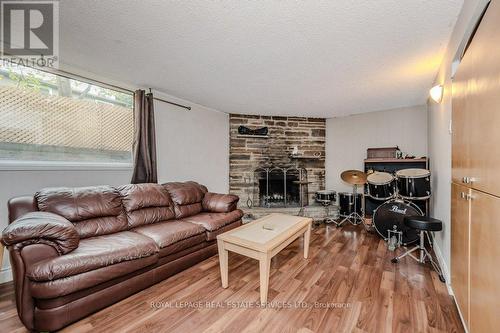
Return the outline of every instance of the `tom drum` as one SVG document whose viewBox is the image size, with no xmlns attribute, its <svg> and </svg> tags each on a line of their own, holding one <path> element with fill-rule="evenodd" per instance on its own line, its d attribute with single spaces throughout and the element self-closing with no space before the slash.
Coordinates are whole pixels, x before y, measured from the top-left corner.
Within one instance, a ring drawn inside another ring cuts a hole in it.
<svg viewBox="0 0 500 333">
<path fill-rule="evenodd" d="M 324 190 L 320 191 L 315 192 L 315 200 L 319 203 L 326 205 L 337 202 L 336 201 L 336 192 L 332 190 Z"/>
<path fill-rule="evenodd" d="M 354 198 L 353 193 L 345 192 L 341 192 L 339 195 L 339 210 L 340 216 L 345 217 L 349 216 L 354 210 L 356 205 L 356 213 L 362 215 L 363 208 L 362 207 L 362 195 L 358 192 Z"/>
<path fill-rule="evenodd" d="M 381 200 L 385 201 L 390 199 L 394 197 L 395 193 L 395 186 L 394 177 L 390 173 L 382 172 L 375 172 L 368 175 L 367 179 L 368 195 L 372 198 L 376 200 Z"/>
<path fill-rule="evenodd" d="M 405 199 L 410 200 L 424 200 L 428 199 L 431 195 L 430 176 L 431 174 L 429 170 L 423 169 L 403 169 L 396 172 L 396 179 L 398 192 L 399 196 Z"/>
</svg>

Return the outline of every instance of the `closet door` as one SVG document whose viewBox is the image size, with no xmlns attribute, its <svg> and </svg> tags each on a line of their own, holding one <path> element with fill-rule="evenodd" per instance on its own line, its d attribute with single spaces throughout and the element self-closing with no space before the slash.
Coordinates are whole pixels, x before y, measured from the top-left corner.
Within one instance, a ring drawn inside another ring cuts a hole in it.
<svg viewBox="0 0 500 333">
<path fill-rule="evenodd" d="M 470 258 L 469 247 L 470 225 L 470 199 L 470 189 L 464 186 L 452 184 L 451 219 L 451 283 L 454 294 L 456 300 L 463 318 L 468 326 L 469 320 L 469 274 Z"/>
<path fill-rule="evenodd" d="M 473 190 L 471 204 L 471 238 L 470 249 L 471 253 L 470 262 L 470 274 L 471 278 L 470 287 L 470 332 L 474 333 L 479 332 L 498 332 L 500 325 L 500 265 L 499 261 L 500 255 L 500 198 L 487 194 Z"/>
<path fill-rule="evenodd" d="M 499 175 L 500 165 L 500 66 L 500 1 L 492 1 L 482 20 L 470 45 L 458 68 L 453 87 L 453 126 L 454 130 L 453 139 L 453 178 L 455 182 L 461 182 L 463 177 L 471 177 L 470 187 L 492 194 L 500 195 L 500 179 Z"/>
<path fill-rule="evenodd" d="M 453 83 L 452 116 L 452 181 L 458 184 L 466 184 L 465 179 L 470 173 L 470 143 L 468 137 L 469 136 L 464 134 L 469 132 L 470 119 L 466 118 L 471 115 L 467 112 L 467 89 L 465 89 L 466 79 L 465 79 L 468 75 L 467 63 L 462 62 Z"/>
</svg>

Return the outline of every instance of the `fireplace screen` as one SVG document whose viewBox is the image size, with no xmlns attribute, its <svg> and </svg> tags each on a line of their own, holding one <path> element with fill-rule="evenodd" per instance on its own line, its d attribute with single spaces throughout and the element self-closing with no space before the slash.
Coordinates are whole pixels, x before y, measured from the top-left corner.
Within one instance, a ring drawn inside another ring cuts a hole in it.
<svg viewBox="0 0 500 333">
<path fill-rule="evenodd" d="M 255 170 L 254 175 L 254 183 L 255 189 L 254 194 L 255 198 L 253 202 L 258 204 L 261 207 L 299 207 L 302 201 L 307 200 L 307 190 L 305 182 L 307 179 L 307 172 L 305 169 L 293 167 L 288 168 L 274 167 L 272 168 L 260 168 Z M 304 202 L 303 204 L 308 204 Z"/>
</svg>

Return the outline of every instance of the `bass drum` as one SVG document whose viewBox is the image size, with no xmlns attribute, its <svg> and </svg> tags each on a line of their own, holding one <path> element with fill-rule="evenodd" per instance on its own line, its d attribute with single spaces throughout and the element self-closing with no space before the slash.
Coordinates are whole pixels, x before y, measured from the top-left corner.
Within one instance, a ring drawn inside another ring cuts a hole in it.
<svg viewBox="0 0 500 333">
<path fill-rule="evenodd" d="M 406 202 L 394 199 L 381 204 L 374 212 L 373 217 L 373 224 L 377 232 L 384 240 L 388 239 L 388 230 L 398 231 L 402 231 L 402 243 L 405 245 L 416 242 L 419 237 L 417 230 L 409 228 L 404 225 L 404 217 L 409 216 L 422 216 L 424 215 L 419 207 L 415 204 L 411 202 Z"/>
</svg>

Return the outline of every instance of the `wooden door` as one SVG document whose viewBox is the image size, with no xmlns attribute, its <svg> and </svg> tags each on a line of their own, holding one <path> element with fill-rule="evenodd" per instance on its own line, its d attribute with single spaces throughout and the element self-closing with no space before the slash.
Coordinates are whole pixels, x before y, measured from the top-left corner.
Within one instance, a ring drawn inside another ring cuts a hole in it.
<svg viewBox="0 0 500 333">
<path fill-rule="evenodd" d="M 468 128 L 470 121 L 467 119 L 468 113 L 466 113 L 467 105 L 467 91 L 465 88 L 465 84 L 466 80 L 461 76 L 466 76 L 468 73 L 467 63 L 462 63 L 459 72 L 453 82 L 452 117 L 452 181 L 458 184 L 465 184 L 464 178 L 470 175 L 470 155 L 469 151 L 470 147 L 468 136 L 465 134 L 470 132 Z"/>
<path fill-rule="evenodd" d="M 454 130 L 453 139 L 453 177 L 455 182 L 461 182 L 461 178 L 465 176 L 472 179 L 471 187 L 491 194 L 500 195 L 500 96 L 500 1 L 491 2 L 459 67 L 453 85 L 453 126 Z"/>
<path fill-rule="evenodd" d="M 466 199 L 470 196 L 470 189 L 464 186 L 452 184 L 451 219 L 451 283 L 455 298 L 463 318 L 468 326 L 469 320 L 469 279 L 470 255 L 469 250 L 470 222 L 470 200 Z"/>
<path fill-rule="evenodd" d="M 500 265 L 499 261 L 500 255 L 500 198 L 477 191 L 472 190 L 471 210 L 470 277 L 470 332 L 474 333 L 479 332 L 497 332 L 500 327 Z"/>
</svg>

